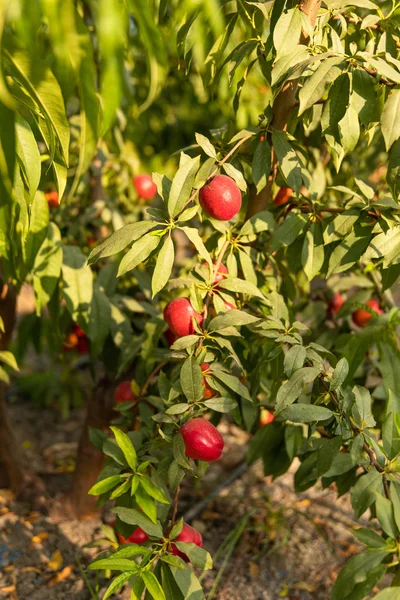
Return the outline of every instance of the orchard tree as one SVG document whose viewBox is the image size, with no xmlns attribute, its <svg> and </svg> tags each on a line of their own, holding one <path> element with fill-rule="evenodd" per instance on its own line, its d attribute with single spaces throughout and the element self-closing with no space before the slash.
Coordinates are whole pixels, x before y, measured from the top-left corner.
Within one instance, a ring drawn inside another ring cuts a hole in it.
<svg viewBox="0 0 400 600">
<path fill-rule="evenodd" d="M 208 1 L 115 3 L 16 3 L 3 19 L 4 75 L 0 82 L 2 231 L 3 307 L 11 289 L 27 279 L 34 283 L 39 314 L 46 304 L 54 323 L 61 323 L 65 310 L 90 339 L 90 360 L 115 377 L 89 402 L 87 425 L 101 412 L 106 422 L 115 407 L 110 437 L 103 427 L 85 430 L 76 466 L 78 483 L 90 482 L 88 437 L 107 460 L 89 496 L 100 496 L 98 505 L 115 499 L 116 535 L 110 533 L 110 551 L 102 553 L 89 568 L 117 571 L 104 599 L 129 582 L 132 598 L 179 599 L 205 597 L 190 564 L 206 570 L 213 564 L 198 531 L 178 518 L 180 487 L 184 477 L 202 478 L 208 463 L 219 460 L 225 444 L 216 426 L 221 418 L 230 419 L 249 432 L 248 465 L 261 458 L 265 475 L 278 476 L 286 472 L 296 457 L 300 461 L 293 482 L 300 493 L 318 482 L 324 487 L 335 484 L 339 494 L 349 493 L 357 520 L 369 509 L 374 529 L 362 527 L 353 533 L 366 549 L 348 561 L 332 589 L 332 600 L 364 599 L 388 572 L 392 587 L 377 594 L 379 600 L 400 596 L 399 557 L 400 527 L 398 334 L 399 317 L 393 296 L 400 271 L 399 183 L 400 155 L 400 6 L 366 0 L 289 3 Z M 167 71 L 179 81 L 178 66 L 196 89 L 213 90 L 227 124 L 197 133 L 181 153 L 175 173 L 170 164 L 148 180 L 129 151 L 132 130 L 149 120 L 154 107 L 169 93 Z M 130 156 L 129 191 L 149 202 L 156 184 L 158 194 L 151 208 L 138 201 L 130 220 L 91 250 L 88 267 L 81 249 L 62 244 L 56 225 L 50 221 L 45 195 L 38 191 L 41 159 L 53 172 L 60 202 L 67 188 L 66 206 L 91 191 L 95 202 L 122 185 L 112 177 L 111 152 L 119 158 L 122 173 Z M 263 104 L 256 114 L 245 108 L 254 98 L 245 94 L 257 81 Z M 56 6 L 70 27 L 58 27 Z M 179 23 L 175 51 L 170 35 Z M 7 464 L 7 451 L 0 444 L 0 460 Z M 26 10 L 23 28 L 18 8 Z M 68 174 L 69 155 L 75 158 Z M 243 128 L 244 113 L 251 117 Z"/>
</svg>

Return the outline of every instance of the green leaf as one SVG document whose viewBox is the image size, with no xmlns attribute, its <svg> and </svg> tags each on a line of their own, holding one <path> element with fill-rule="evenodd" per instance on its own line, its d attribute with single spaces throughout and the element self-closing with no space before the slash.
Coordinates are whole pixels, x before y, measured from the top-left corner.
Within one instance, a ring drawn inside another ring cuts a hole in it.
<svg viewBox="0 0 400 600">
<path fill-rule="evenodd" d="M 259 142 L 254 153 L 252 164 L 252 172 L 253 180 L 256 186 L 257 193 L 259 193 L 262 189 L 266 187 L 271 167 L 271 147 L 266 139 L 263 141 Z"/>
<path fill-rule="evenodd" d="M 89 495 L 98 496 L 112 489 L 118 485 L 123 479 L 121 475 L 113 475 L 115 476 L 108 477 L 99 481 L 91 487 L 88 493 Z"/>
<path fill-rule="evenodd" d="M 88 169 L 95 153 L 99 136 L 99 132 L 101 111 L 100 99 L 97 93 L 96 84 L 97 76 L 92 43 L 90 31 L 86 26 L 78 11 L 74 11 L 76 28 L 78 34 L 77 39 L 80 48 L 74 48 L 77 53 L 80 51 L 78 64 L 73 66 L 77 74 L 78 91 L 80 100 L 80 125 L 79 158 L 77 167 L 73 183 L 69 193 L 69 197 L 73 197 L 80 182 L 81 178 Z M 70 60 L 70 56 L 66 56 L 66 62 Z"/>
<path fill-rule="evenodd" d="M 145 585 L 143 579 L 140 578 L 135 576 L 135 578 L 131 578 L 130 584 L 131 586 L 131 591 L 130 600 L 142 600 L 143 596 L 143 592 L 145 591 Z"/>
<path fill-rule="evenodd" d="M 299 64 L 308 62 L 310 56 L 308 48 L 298 43 L 290 52 L 277 59 L 272 69 L 271 76 L 271 83 L 273 86 L 282 79 L 287 79 Z"/>
<path fill-rule="evenodd" d="M 212 269 L 212 261 L 209 253 L 203 243 L 197 229 L 188 227 L 181 227 L 180 229 L 183 231 L 195 247 L 200 256 L 205 259 L 205 260 Z"/>
<path fill-rule="evenodd" d="M 354 386 L 353 391 L 355 398 L 355 404 L 352 409 L 352 415 L 357 425 L 362 429 L 366 427 L 373 427 L 376 423 L 374 418 L 372 414 L 372 399 L 370 393 L 366 388 L 359 386 Z"/>
<path fill-rule="evenodd" d="M 397 538 L 399 532 L 395 521 L 393 507 L 392 502 L 381 494 L 376 493 L 376 514 L 380 524 L 383 530 L 387 535 L 393 539 Z"/>
<path fill-rule="evenodd" d="M 392 67 L 383 59 L 378 57 L 372 58 L 369 54 L 365 52 L 361 52 L 360 55 L 364 57 L 367 63 L 373 68 L 381 75 L 385 77 L 398 84 L 400 84 L 400 73 Z"/>
<path fill-rule="evenodd" d="M 198 156 L 194 158 L 187 158 L 187 160 L 181 164 L 172 182 L 168 203 L 168 211 L 171 216 L 175 217 L 180 213 L 190 196 L 196 175 L 200 165 L 200 157 Z"/>
<path fill-rule="evenodd" d="M 16 123 L 16 139 L 17 143 L 16 148 L 18 158 L 27 184 L 29 196 L 32 201 L 38 188 L 41 175 L 41 166 L 40 155 L 37 143 L 29 125 L 22 117 L 17 116 Z"/>
<path fill-rule="evenodd" d="M 143 112 L 153 103 L 161 91 L 168 73 L 168 54 L 166 51 L 164 39 L 159 23 L 156 22 L 155 15 L 152 5 L 145 0 L 135 0 L 135 2 L 131 2 L 132 11 L 135 15 L 135 19 L 139 25 L 138 30 L 139 36 L 142 43 L 146 50 L 148 65 L 148 70 L 150 77 L 150 85 L 147 97 L 145 101 L 140 107 L 140 111 Z"/>
<path fill-rule="evenodd" d="M 220 289 L 225 289 L 229 291 L 246 294 L 251 296 L 255 296 L 264 299 L 263 295 L 258 289 L 255 285 L 250 282 L 245 281 L 238 278 L 228 277 L 219 283 L 218 285 Z"/>
<path fill-rule="evenodd" d="M 110 330 L 111 306 L 108 298 L 103 290 L 99 289 L 95 286 L 89 312 L 88 336 L 91 342 L 91 353 L 94 358 L 99 356 L 103 348 L 104 343 Z"/>
<path fill-rule="evenodd" d="M 338 362 L 332 375 L 330 383 L 330 389 L 333 391 L 337 390 L 344 382 L 346 380 L 349 370 L 349 364 L 346 358 L 342 357 Z"/>
<path fill-rule="evenodd" d="M 108 238 L 101 243 L 92 250 L 88 258 L 88 263 L 91 264 L 103 258 L 117 254 L 127 247 L 132 242 L 140 238 L 150 230 L 155 227 L 155 223 L 151 221 L 141 221 L 134 223 L 130 223 L 115 232 Z"/>
<path fill-rule="evenodd" d="M 116 427 L 111 426 L 110 428 L 114 434 L 116 442 L 118 446 L 122 451 L 129 467 L 134 471 L 136 470 L 137 462 L 137 457 L 135 449 L 131 440 L 129 436 L 125 433 Z"/>
<path fill-rule="evenodd" d="M 352 71 L 352 91 L 350 103 L 351 107 L 357 112 L 360 121 L 363 125 L 367 126 L 371 123 L 380 121 L 380 103 L 375 89 L 374 80 L 371 76 L 362 69 L 356 69 Z"/>
<path fill-rule="evenodd" d="M 93 274 L 86 262 L 86 257 L 79 248 L 70 246 L 63 246 L 63 263 L 62 268 L 63 290 L 63 295 L 68 309 L 74 321 L 77 322 L 86 321 L 89 307 L 91 304 L 93 292 Z"/>
<path fill-rule="evenodd" d="M 371 244 L 367 249 L 363 256 L 364 260 L 368 261 L 372 259 L 383 259 L 383 266 L 388 267 L 393 262 L 397 262 L 398 258 L 400 255 L 400 227 L 396 226 L 388 230 L 375 236 Z"/>
<path fill-rule="evenodd" d="M 0 351 L 0 362 L 1 362 L 7 365 L 11 368 L 16 371 L 20 371 L 16 360 L 14 356 L 10 351 L 7 351 L 3 350 L 5 351 Z"/>
<path fill-rule="evenodd" d="M 318 275 L 324 263 L 324 246 L 322 242 L 322 234 L 321 237 L 321 243 L 318 245 L 315 244 L 315 229 L 307 230 L 304 240 L 302 251 L 302 264 L 308 280 L 310 281 L 317 275 Z"/>
<path fill-rule="evenodd" d="M 47 235 L 35 258 L 33 266 L 33 281 L 35 293 L 36 309 L 37 314 L 39 315 L 43 307 L 48 304 L 56 288 L 60 278 L 63 256 L 61 244 L 61 235 L 57 226 L 53 223 L 49 223 Z"/>
<path fill-rule="evenodd" d="M 215 378 L 219 380 L 223 383 L 229 388 L 237 394 L 250 401 L 251 399 L 248 389 L 239 379 L 239 378 L 224 372 L 224 371 L 215 369 L 212 374 Z"/>
<path fill-rule="evenodd" d="M 48 233 L 49 219 L 49 210 L 47 202 L 43 193 L 37 192 L 30 207 L 29 216 L 29 229 L 26 241 L 25 252 L 26 250 L 26 261 L 28 270 L 32 269 L 40 249 L 45 240 Z"/>
<path fill-rule="evenodd" d="M 206 155 L 212 158 L 216 158 L 217 156 L 216 150 L 208 138 L 198 133 L 195 133 L 195 137 L 198 145 L 202 148 Z"/>
<path fill-rule="evenodd" d="M 247 236 L 269 230 L 273 230 L 275 226 L 275 221 L 273 215 L 268 211 L 261 211 L 246 221 L 239 232 L 240 236 Z"/>
<path fill-rule="evenodd" d="M 367 580 L 370 574 L 377 566 L 381 564 L 387 554 L 385 550 L 375 549 L 377 550 L 368 550 L 349 559 L 344 568 L 341 570 L 332 590 L 332 600 L 353 600 L 354 596 L 352 594 L 355 586 Z M 360 599 L 365 596 L 359 596 Z"/>
<path fill-rule="evenodd" d="M 289 10 L 281 15 L 275 27 L 273 34 L 273 38 L 274 46 L 277 52 L 278 57 L 282 56 L 291 52 L 298 44 L 302 29 L 302 20 L 301 11 L 296 7 Z"/>
<path fill-rule="evenodd" d="M 154 296 L 165 287 L 170 278 L 175 256 L 174 245 L 171 234 L 168 234 L 158 256 L 152 279 L 152 296 Z"/>
<path fill-rule="evenodd" d="M 169 565 L 163 564 L 161 568 L 162 584 L 163 589 L 165 593 L 167 600 L 184 600 L 183 596 L 174 579 L 170 570 Z M 161 560 L 165 561 L 165 556 Z"/>
<path fill-rule="evenodd" d="M 139 507 L 143 513 L 153 522 L 151 523 L 157 524 L 157 508 L 155 504 L 154 499 L 149 495 L 141 484 L 140 481 L 135 493 L 135 499 Z"/>
<path fill-rule="evenodd" d="M 186 403 L 179 403 L 172 406 L 166 410 L 166 414 L 173 415 L 177 414 L 181 414 L 190 408 L 190 404 Z"/>
<path fill-rule="evenodd" d="M 230 398 L 220 397 L 212 398 L 203 402 L 203 404 L 212 410 L 223 413 L 229 413 L 237 407 L 237 403 L 234 399 Z"/>
<path fill-rule="evenodd" d="M 341 68 L 335 66 L 343 62 L 343 57 L 329 57 L 321 63 L 311 77 L 307 79 L 304 85 L 299 92 L 300 107 L 299 108 L 299 116 L 306 110 L 320 100 L 326 92 L 330 85 L 341 73 Z"/>
<path fill-rule="evenodd" d="M 310 422 L 327 420 L 333 416 L 332 411 L 324 407 L 310 404 L 293 404 L 281 412 L 280 416 L 284 419 L 300 423 L 310 423 Z"/>
<path fill-rule="evenodd" d="M 382 488 L 382 476 L 376 469 L 373 469 L 365 474 L 361 475 L 351 490 L 351 501 L 354 511 L 357 520 L 371 505 L 375 500 L 375 491 Z"/>
<path fill-rule="evenodd" d="M 281 225 L 274 230 L 270 244 L 270 251 L 274 252 L 283 246 L 288 246 L 296 240 L 307 224 L 307 219 L 302 214 L 298 214 L 291 212 L 285 219 Z"/>
<path fill-rule="evenodd" d="M 391 485 L 390 490 L 390 494 L 392 502 L 394 514 L 394 516 L 397 528 L 400 530 L 400 491 L 399 486 L 397 482 L 393 482 Z"/>
<path fill-rule="evenodd" d="M 199 400 L 203 397 L 204 391 L 202 384 L 203 377 L 201 369 L 199 365 L 193 357 L 188 357 L 185 361 L 181 369 L 180 376 L 180 381 L 182 390 L 189 402 L 194 402 Z"/>
<path fill-rule="evenodd" d="M 385 142 L 387 152 L 398 139 L 400 136 L 400 89 L 392 89 L 385 104 L 381 119 L 382 132 Z"/>
<path fill-rule="evenodd" d="M 332 464 L 334 459 L 338 454 L 340 450 L 342 443 L 342 439 L 340 435 L 331 439 L 323 440 L 322 445 L 318 448 L 317 467 L 317 472 L 318 476 L 325 474 L 330 468 Z"/>
<path fill-rule="evenodd" d="M 234 180 L 241 191 L 246 192 L 247 190 L 247 184 L 245 179 L 241 171 L 235 167 L 230 163 L 223 163 L 222 167 L 226 174 Z"/>
<path fill-rule="evenodd" d="M 102 599 L 102 600 L 106 600 L 122 587 L 132 576 L 132 572 L 127 572 L 129 573 L 121 573 L 120 575 L 113 579 L 113 580 L 107 589 Z"/>
<path fill-rule="evenodd" d="M 304 367 L 293 373 L 289 380 L 280 387 L 277 394 L 275 410 L 277 414 L 282 411 L 296 401 L 302 392 L 305 385 L 312 382 L 320 374 L 320 369 L 315 367 Z"/>
<path fill-rule="evenodd" d="M 122 259 L 119 266 L 117 277 L 121 276 L 127 272 L 132 270 L 147 259 L 150 255 L 160 244 L 160 237 L 151 233 L 148 233 L 134 243 L 132 247 Z"/>
<path fill-rule="evenodd" d="M 193 600 L 205 600 L 205 596 L 200 583 L 195 574 L 188 568 L 179 568 L 171 566 L 170 568 L 174 578 L 184 597 Z"/>
<path fill-rule="evenodd" d="M 147 533 L 150 537 L 161 538 L 163 537 L 163 531 L 160 525 L 153 522 L 141 512 L 135 509 L 131 508 L 117 507 L 113 509 L 112 508 L 112 512 L 117 515 L 119 519 L 123 522 L 132 525 L 137 525 Z"/>
<path fill-rule="evenodd" d="M 125 6 L 117 0 L 99 0 L 96 7 L 96 31 L 98 38 L 98 46 L 101 54 L 100 87 L 103 109 L 102 137 L 107 132 L 115 120 L 116 112 L 120 105 L 124 83 L 124 51 L 126 40 L 126 34 L 127 20 L 125 16 Z"/>
<path fill-rule="evenodd" d="M 290 378 L 294 372 L 302 367 L 306 359 L 306 349 L 301 344 L 296 344 L 286 353 L 284 361 L 284 368 L 286 375 Z"/>
<path fill-rule="evenodd" d="M 352 531 L 353 535 L 362 543 L 374 548 L 385 548 L 386 541 L 379 535 L 374 531 L 370 529 L 364 527 L 360 527 L 360 528 Z"/>
<path fill-rule="evenodd" d="M 154 600 L 166 600 L 164 592 L 161 586 L 154 573 L 150 571 L 142 571 L 142 577 L 145 584 L 146 589 L 147 589 Z"/>
<path fill-rule="evenodd" d="M 132 560 L 124 558 L 114 558 L 112 556 L 102 559 L 96 560 L 88 566 L 88 570 L 108 570 L 131 571 L 130 576 L 131 576 L 133 572 L 139 571 L 138 565 Z"/>
<path fill-rule="evenodd" d="M 347 109 L 343 117 L 338 124 L 339 128 L 340 140 L 342 146 L 346 153 L 353 151 L 359 139 L 360 135 L 360 127 L 359 123 L 358 114 L 355 108 L 350 105 Z"/>
<path fill-rule="evenodd" d="M 302 184 L 302 180 L 301 165 L 298 157 L 294 149 L 288 140 L 285 132 L 273 130 L 272 133 L 272 144 L 278 160 L 282 174 L 290 188 L 291 187 L 298 195 Z"/>
<path fill-rule="evenodd" d="M 237 310 L 232 309 L 224 314 L 216 317 L 212 319 L 208 326 L 208 331 L 218 331 L 227 327 L 232 326 L 236 326 L 248 325 L 259 321 L 258 318 L 243 311 Z"/>
<path fill-rule="evenodd" d="M 66 115 L 63 98 L 59 84 L 50 69 L 40 62 L 38 55 L 33 62 L 29 56 L 21 52 L 15 53 L 12 57 L 7 51 L 6 56 L 13 73 L 16 77 L 24 86 L 28 93 L 40 110 L 40 112 L 48 126 L 53 132 L 52 138 L 56 138 L 66 166 L 68 164 L 70 133 L 68 121 Z M 48 146 L 51 154 L 54 155 L 55 147 Z M 62 196 L 63 190 L 59 191 L 60 197 Z"/>
<path fill-rule="evenodd" d="M 140 483 L 149 495 L 159 502 L 163 504 L 170 504 L 170 501 L 166 497 L 164 493 L 161 488 L 157 487 L 148 477 L 143 477 L 140 479 Z"/>
<path fill-rule="evenodd" d="M 110 496 L 110 500 L 113 500 L 121 496 L 127 492 L 131 489 L 131 481 L 128 479 L 115 489 Z"/>
<path fill-rule="evenodd" d="M 182 542 L 175 542 L 175 543 L 179 550 L 188 556 L 193 566 L 205 570 L 210 570 L 213 566 L 212 558 L 208 552 L 202 548 L 192 543 Z"/>
</svg>

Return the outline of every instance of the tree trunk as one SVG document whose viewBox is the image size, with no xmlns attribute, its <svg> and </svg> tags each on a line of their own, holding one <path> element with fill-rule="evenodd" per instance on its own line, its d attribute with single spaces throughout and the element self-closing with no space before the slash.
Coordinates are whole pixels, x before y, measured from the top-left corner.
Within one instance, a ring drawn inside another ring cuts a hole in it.
<svg viewBox="0 0 400 600">
<path fill-rule="evenodd" d="M 76 518 L 88 518 L 94 515 L 93 510 L 97 500 L 94 496 L 88 496 L 87 492 L 95 483 L 103 465 L 104 455 L 94 447 L 90 440 L 89 433 L 89 428 L 95 428 L 103 430 L 107 430 L 114 413 L 113 412 L 115 383 L 105 378 L 95 386 L 87 405 L 87 411 L 76 459 L 76 468 L 72 485 L 67 500 L 67 509 L 70 515 Z"/>
<path fill-rule="evenodd" d="M 32 479 L 28 472 L 23 468 L 22 458 L 19 449 L 19 445 L 13 433 L 7 413 L 5 399 L 5 384 L 0 381 L 0 487 L 6 487 L 17 493 L 21 492 L 29 483 Z M 8 349 L 16 319 L 16 296 L 15 289 L 10 285 L 2 281 L 0 276 L 0 316 L 3 322 L 5 331 L 0 333 L 0 352 Z"/>
<path fill-rule="evenodd" d="M 273 104 L 273 118 L 270 125 L 271 129 L 286 131 L 290 116 L 296 104 L 296 95 L 298 84 L 298 80 L 288 81 L 276 97 Z M 266 187 L 257 194 L 255 186 L 252 186 L 249 191 L 249 199 L 246 219 L 266 209 L 272 203 L 272 192 L 273 184 L 276 178 L 278 167 L 278 162 L 273 148 L 271 151 L 271 170 Z M 321 4 L 321 0 L 303 0 L 298 6 L 303 13 L 308 16 L 311 26 L 314 27 L 316 22 L 318 11 Z M 307 36 L 303 33 L 300 39 L 300 43 L 304 44 L 308 44 Z"/>
</svg>

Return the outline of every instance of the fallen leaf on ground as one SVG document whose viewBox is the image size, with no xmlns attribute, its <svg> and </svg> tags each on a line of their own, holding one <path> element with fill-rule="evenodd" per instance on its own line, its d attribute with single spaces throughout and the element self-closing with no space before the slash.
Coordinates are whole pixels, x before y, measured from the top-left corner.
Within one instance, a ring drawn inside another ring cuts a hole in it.
<svg viewBox="0 0 400 600">
<path fill-rule="evenodd" d="M 4 566 L 3 571 L 9 573 L 7 572 L 11 572 L 16 568 L 12 565 L 10 565 L 5 567 Z"/>
<path fill-rule="evenodd" d="M 21 572 L 27 573 L 34 572 L 38 574 L 41 574 L 42 572 L 39 568 L 35 567 L 25 567 L 21 569 Z"/>
<path fill-rule="evenodd" d="M 316 588 L 315 589 L 315 585 L 309 584 L 305 582 L 300 582 L 292 586 L 292 589 L 297 590 L 312 592 L 314 592 Z"/>
<path fill-rule="evenodd" d="M 16 587 L 15 585 L 11 585 L 6 587 L 0 588 L 0 592 L 3 593 L 12 593 L 16 591 Z"/>
<path fill-rule="evenodd" d="M 9 502 L 14 500 L 15 499 L 15 495 L 11 490 L 5 489 L 0 489 L 0 502 Z"/>
<path fill-rule="evenodd" d="M 48 586 L 52 587 L 55 586 L 61 582 L 66 579 L 72 574 L 73 570 L 73 565 L 68 565 L 53 578 L 48 582 Z"/>
<path fill-rule="evenodd" d="M 41 532 L 31 538 L 31 544 L 36 544 L 40 543 L 48 538 L 48 533 L 44 531 L 42 532 Z"/>
<path fill-rule="evenodd" d="M 2 506 L 4 507 L 0 508 L 0 516 L 8 513 L 9 512 L 10 512 L 9 508 L 5 507 L 7 506 Z"/>
<path fill-rule="evenodd" d="M 309 499 L 303 499 L 303 500 L 296 502 L 295 505 L 297 507 L 306 507 L 312 504 L 312 501 Z"/>
<path fill-rule="evenodd" d="M 53 553 L 52 557 L 47 564 L 47 568 L 52 570 L 54 571 L 58 571 L 61 567 L 63 563 L 63 557 L 60 551 L 58 550 L 57 550 Z"/>
<path fill-rule="evenodd" d="M 259 578 L 259 566 L 256 564 L 252 562 L 249 562 L 248 565 L 250 573 L 253 578 Z"/>
</svg>

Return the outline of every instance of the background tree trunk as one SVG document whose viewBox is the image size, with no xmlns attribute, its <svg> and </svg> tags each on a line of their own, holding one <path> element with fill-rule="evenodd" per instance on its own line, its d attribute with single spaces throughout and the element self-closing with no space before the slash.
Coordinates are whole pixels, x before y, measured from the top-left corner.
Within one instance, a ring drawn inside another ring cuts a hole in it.
<svg viewBox="0 0 400 600">
<path fill-rule="evenodd" d="M 115 382 L 104 378 L 95 386 L 87 405 L 87 411 L 76 459 L 76 468 L 71 489 L 67 499 L 67 509 L 71 516 L 78 518 L 94 516 L 93 511 L 97 498 L 92 496 L 88 496 L 87 492 L 95 483 L 103 465 L 104 455 L 94 447 L 90 440 L 89 433 L 89 428 L 96 428 L 104 431 L 108 429 L 110 421 L 115 413 L 113 413 Z"/>
<path fill-rule="evenodd" d="M 23 468 L 23 464 L 18 442 L 13 433 L 7 413 L 5 398 L 5 384 L 0 381 L 0 487 L 6 487 L 17 493 L 21 492 L 24 487 L 26 487 L 32 478 L 28 472 Z M 10 285 L 4 282 L 0 276 L 0 316 L 3 321 L 5 332 L 0 334 L 0 351 L 7 350 L 9 346 L 16 320 L 16 293 L 14 288 Z"/>
</svg>

